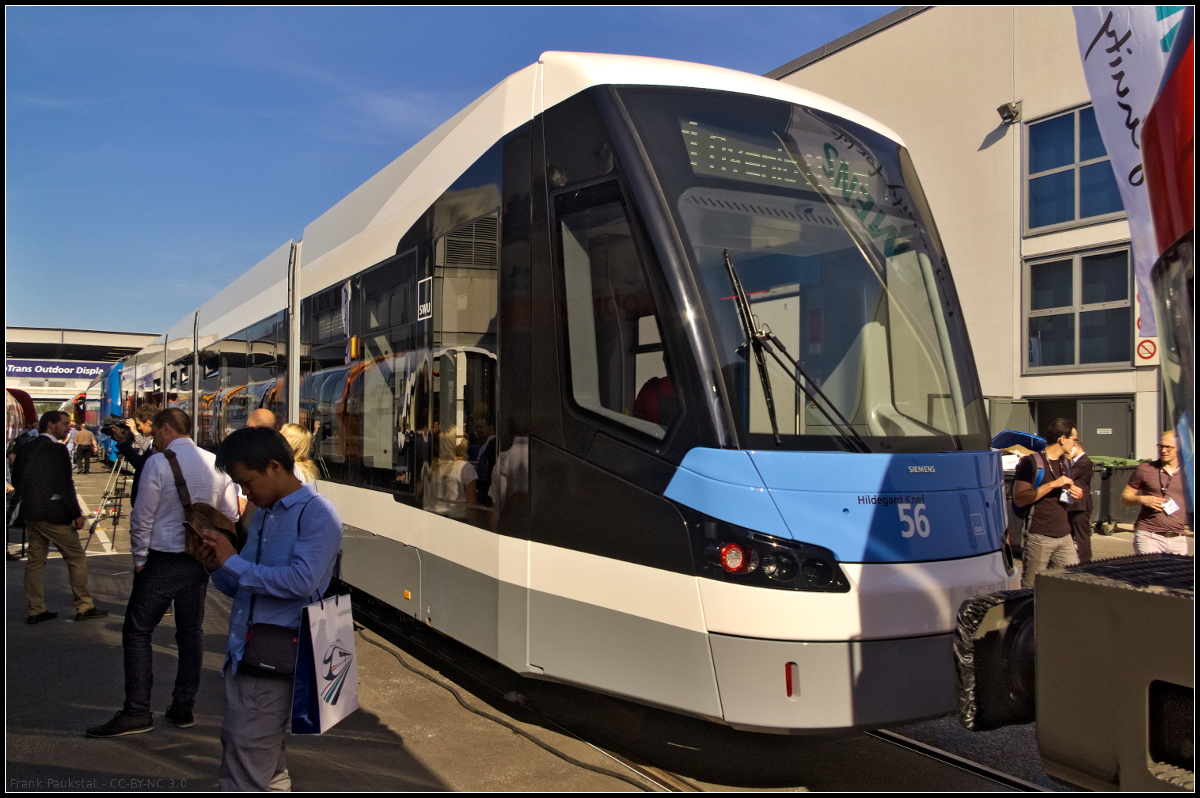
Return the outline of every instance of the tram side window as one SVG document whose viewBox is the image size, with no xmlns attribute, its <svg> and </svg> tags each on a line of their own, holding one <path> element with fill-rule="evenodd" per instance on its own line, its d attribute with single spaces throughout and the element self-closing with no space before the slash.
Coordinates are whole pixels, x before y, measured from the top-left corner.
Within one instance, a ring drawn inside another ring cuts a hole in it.
<svg viewBox="0 0 1200 798">
<path fill-rule="evenodd" d="M 680 407 L 665 357 L 655 303 L 646 280 L 644 264 L 616 181 L 559 193 L 554 199 L 559 231 L 559 255 L 564 277 L 571 385 L 574 401 L 582 408 L 660 439 L 679 415 Z"/>
<path fill-rule="evenodd" d="M 497 282 L 499 213 L 494 211 L 452 231 L 435 241 L 433 290 L 434 330 L 433 419 L 432 468 L 424 506 L 437 513 L 484 527 L 491 512 L 490 488 L 495 459 L 497 344 Z"/>
<path fill-rule="evenodd" d="M 322 478 L 345 482 L 347 475 L 347 437 L 345 429 L 346 392 L 350 368 L 350 356 L 347 335 L 349 284 L 337 284 L 307 299 L 308 345 L 307 369 L 301 385 L 301 405 L 314 436 L 312 453 Z"/>
<path fill-rule="evenodd" d="M 199 358 L 199 406 L 194 423 L 198 436 L 197 441 L 200 445 L 210 448 L 215 448 L 217 441 L 214 428 L 214 418 L 213 413 L 216 397 L 220 389 L 220 353 L 213 346 L 201 352 Z"/>
<path fill-rule="evenodd" d="M 285 374 L 284 370 L 277 370 L 277 360 L 276 327 L 281 322 L 282 314 L 277 314 L 250 327 L 247 334 L 247 361 L 248 381 L 246 389 L 248 412 L 252 412 L 260 408 L 269 409 L 276 413 L 277 424 L 282 417 L 282 407 L 276 407 L 273 401 L 273 396 L 277 378 Z"/>
<path fill-rule="evenodd" d="M 372 488 L 393 491 L 411 490 L 413 483 L 407 447 L 411 441 L 415 411 L 411 399 L 416 380 L 416 307 L 415 290 L 418 250 L 414 249 L 368 271 L 359 280 L 362 304 L 355 375 L 351 385 L 355 398 L 347 410 L 348 418 L 359 415 L 348 423 L 357 430 L 361 444 L 357 483 Z"/>
</svg>

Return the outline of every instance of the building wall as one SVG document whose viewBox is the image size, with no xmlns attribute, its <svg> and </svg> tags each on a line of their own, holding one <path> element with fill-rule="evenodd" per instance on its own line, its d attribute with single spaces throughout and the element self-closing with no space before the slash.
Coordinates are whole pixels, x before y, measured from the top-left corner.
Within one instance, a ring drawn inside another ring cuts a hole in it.
<svg viewBox="0 0 1200 798">
<path fill-rule="evenodd" d="M 779 79 L 834 98 L 874 117 L 897 132 L 911 152 L 942 236 L 966 315 L 984 394 L 1001 400 L 1103 396 L 1136 396 L 1135 451 L 1138 457 L 1154 457 L 1159 423 L 1158 375 L 1156 367 L 1024 376 L 1022 277 L 1024 258 L 1129 241 L 1129 225 L 1123 220 L 1030 236 L 1023 236 L 1023 123 L 1005 125 L 995 110 L 1004 103 L 1020 100 L 1025 121 L 1090 103 L 1077 45 L 1073 16 L 1070 7 L 945 7 L 930 7 Z"/>
</svg>

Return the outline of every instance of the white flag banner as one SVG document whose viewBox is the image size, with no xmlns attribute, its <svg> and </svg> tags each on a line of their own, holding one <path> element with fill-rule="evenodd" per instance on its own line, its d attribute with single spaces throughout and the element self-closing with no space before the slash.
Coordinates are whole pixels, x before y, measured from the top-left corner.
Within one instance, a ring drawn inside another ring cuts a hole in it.
<svg viewBox="0 0 1200 798">
<path fill-rule="evenodd" d="M 1130 227 L 1139 306 L 1140 327 L 1134 334 L 1139 338 L 1157 336 L 1149 274 L 1157 258 L 1155 235 L 1144 178 L 1141 150 L 1141 127 L 1156 98 L 1176 28 L 1183 15 L 1184 6 L 1100 6 L 1074 8 L 1078 42 L 1087 82 L 1101 136 L 1111 161 Z"/>
</svg>

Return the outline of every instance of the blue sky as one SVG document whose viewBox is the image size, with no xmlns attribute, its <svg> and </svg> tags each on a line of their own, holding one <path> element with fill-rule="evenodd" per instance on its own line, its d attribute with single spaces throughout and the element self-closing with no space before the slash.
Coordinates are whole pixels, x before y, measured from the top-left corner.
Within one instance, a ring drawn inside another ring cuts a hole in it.
<svg viewBox="0 0 1200 798">
<path fill-rule="evenodd" d="M 307 224 L 487 89 L 550 49 L 633 54 L 708 63 L 761 75 L 896 9 L 889 7 L 690 7 L 659 8 L 6 8 L 6 325 L 162 332 L 287 240 L 300 238 Z"/>
</svg>

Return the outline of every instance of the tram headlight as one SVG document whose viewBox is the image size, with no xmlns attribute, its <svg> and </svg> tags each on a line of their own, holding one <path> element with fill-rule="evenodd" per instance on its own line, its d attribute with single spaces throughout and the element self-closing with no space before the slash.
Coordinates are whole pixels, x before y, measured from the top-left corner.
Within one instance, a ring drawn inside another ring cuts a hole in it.
<svg viewBox="0 0 1200 798">
<path fill-rule="evenodd" d="M 815 587 L 825 587 L 831 584 L 834 578 L 834 571 L 830 563 L 820 557 L 812 557 L 805 560 L 801 569 L 801 574 L 807 583 Z"/>
<path fill-rule="evenodd" d="M 696 541 L 703 547 L 696 550 L 702 557 L 705 572 L 709 577 L 752 586 L 827 592 L 848 592 L 851 584 L 831 551 L 821 546 L 767 535 L 706 517 L 693 526 L 698 533 Z"/>
<path fill-rule="evenodd" d="M 797 561 L 794 555 L 790 552 L 779 550 L 774 554 L 777 566 L 773 574 L 768 575 L 775 580 L 781 582 L 789 582 L 794 579 L 799 569 Z"/>
<path fill-rule="evenodd" d="M 717 558 L 721 567 L 728 573 L 743 574 L 756 570 L 759 564 L 759 554 L 752 548 L 733 543 L 721 546 L 717 553 Z"/>
</svg>

